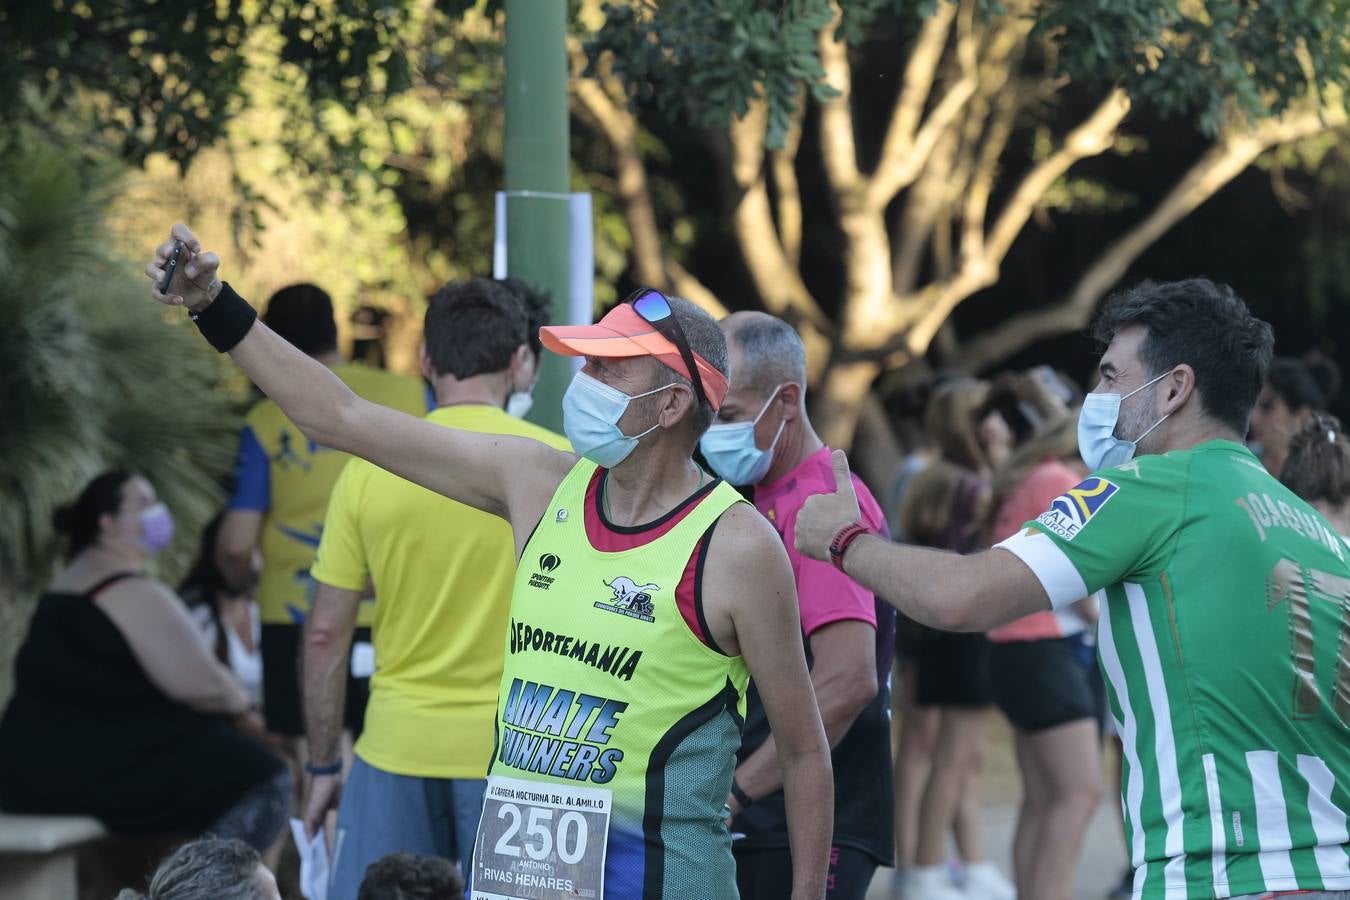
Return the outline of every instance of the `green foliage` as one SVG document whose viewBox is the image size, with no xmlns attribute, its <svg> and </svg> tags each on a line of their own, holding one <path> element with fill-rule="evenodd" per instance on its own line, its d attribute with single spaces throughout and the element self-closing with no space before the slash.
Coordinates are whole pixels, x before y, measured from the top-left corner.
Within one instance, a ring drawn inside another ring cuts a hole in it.
<svg viewBox="0 0 1350 900">
<path fill-rule="evenodd" d="M 184 168 L 198 151 L 214 142 L 249 100 L 241 85 L 251 63 L 245 51 L 252 33 L 269 28 L 279 36 L 279 66 L 271 72 L 277 77 L 301 83 L 310 102 L 331 104 L 350 111 L 399 93 L 411 83 L 409 64 L 400 39 L 414 0 L 218 0 L 214 3 L 128 2 L 121 0 L 36 0 L 0 6 L 0 114 L 9 122 L 21 117 L 36 120 L 52 109 L 76 108 L 120 154 L 137 164 L 156 151 L 166 153 Z"/>
<path fill-rule="evenodd" d="M 486 274 L 490 268 L 494 214 L 493 195 L 502 185 L 504 141 L 502 114 L 504 29 L 477 7 L 451 13 L 422 4 L 411 13 L 402 37 L 414 80 L 410 88 L 378 105 L 349 111 L 331 103 L 313 103 L 303 91 L 275 76 L 282 40 L 274 27 L 255 28 L 243 50 L 247 68 L 240 84 L 250 101 L 215 143 L 197 154 L 186 174 L 157 154 L 128 176 L 111 209 L 111 227 L 125 253 L 138 254 L 155 244 L 175 220 L 196 223 L 203 241 L 220 251 L 233 285 L 259 304 L 276 288 L 301 279 L 321 283 L 334 297 L 340 320 L 358 303 L 370 303 L 395 313 L 392 366 L 415 373 L 422 298 L 447 280 Z M 627 269 L 628 236 L 618 203 L 605 196 L 613 184 L 599 174 L 608 168 L 608 145 L 600 134 L 575 127 L 572 142 L 575 190 L 595 189 L 596 295 L 613 300 L 611 284 Z M 79 141 L 78 121 L 69 111 L 59 119 L 66 140 Z M 658 140 L 647 138 L 643 148 L 655 157 L 664 152 Z M 678 216 L 683 196 L 673 189 L 670 194 Z"/>
<path fill-rule="evenodd" d="M 187 327 L 170 323 L 148 296 L 140 265 L 111 254 L 102 218 L 110 186 L 86 181 L 88 170 L 50 143 L 11 138 L 0 157 L 0 337 L 0 549 L 0 583 L 23 594 L 45 581 L 57 547 L 50 524 L 53 508 L 73 498 L 92 475 L 110 467 L 125 467 L 149 477 L 180 523 L 179 536 L 165 563 L 177 570 L 192 551 L 201 525 L 220 505 L 219 479 L 231 464 L 237 422 L 227 397 L 213 390 L 223 370 L 214 353 Z"/>
<path fill-rule="evenodd" d="M 1311 93 L 1321 95 L 1350 82 L 1350 0 L 1100 0 L 1096 2 L 1061 1 L 1047 5 L 1034 32 L 1055 44 L 1063 71 L 1088 84 L 1120 83 L 1138 102 L 1154 106 L 1165 114 L 1193 114 L 1204 132 L 1217 133 L 1232 111 L 1252 119 L 1280 113 L 1292 102 Z"/>
<path fill-rule="evenodd" d="M 820 100 L 836 93 L 825 83 L 816 45 L 818 32 L 833 18 L 827 0 L 799 0 L 771 5 L 755 0 L 676 0 L 667 3 L 605 4 L 606 25 L 587 45 L 592 70 L 603 54 L 613 53 L 612 66 L 638 102 L 650 102 L 672 117 L 687 117 L 696 126 L 719 126 L 744 113 L 750 101 L 763 95 L 769 110 L 768 144 L 781 147 L 791 121 L 801 85 L 806 83 Z"/>
<path fill-rule="evenodd" d="M 1277 113 L 1310 92 L 1327 93 L 1350 82 L 1350 0 L 1046 0 L 1032 7 L 1037 22 L 1032 34 L 1060 74 L 1102 91 L 1121 84 L 1139 104 L 1152 106 L 1165 115 L 1193 115 L 1204 132 L 1216 133 L 1232 112 L 1254 118 Z M 820 99 L 831 95 L 819 62 L 815 33 L 831 20 L 827 0 L 803 0 L 773 5 L 758 0 L 676 0 L 667 3 L 605 4 L 606 24 L 587 44 L 593 67 L 606 53 L 636 102 L 649 104 L 673 119 L 717 127 L 742 114 L 751 100 L 763 97 L 770 110 L 769 147 L 780 146 L 804 84 Z M 854 0 L 843 4 L 839 36 L 856 47 L 880 24 L 910 26 L 933 12 L 939 0 Z M 1013 14 L 1000 2 L 977 0 L 977 14 L 986 19 Z"/>
<path fill-rule="evenodd" d="M 315 103 L 297 86 L 274 76 L 283 42 L 274 26 L 255 28 L 242 52 L 248 64 L 240 86 L 249 96 L 249 107 L 232 119 L 217 142 L 197 154 L 185 174 L 157 153 L 129 176 L 111 211 L 114 232 L 126 253 L 140 253 L 159 240 L 175 220 L 195 223 L 204 241 L 220 251 L 233 284 L 259 304 L 278 287 L 303 279 L 323 284 L 339 306 L 339 319 L 356 304 L 370 303 L 400 312 L 418 313 L 420 299 L 446 279 L 482 274 L 490 263 L 494 191 L 501 181 L 501 30 L 475 13 L 453 21 L 428 8 L 419 8 L 403 38 L 413 71 L 413 86 L 378 106 L 349 111 L 331 103 Z"/>
</svg>

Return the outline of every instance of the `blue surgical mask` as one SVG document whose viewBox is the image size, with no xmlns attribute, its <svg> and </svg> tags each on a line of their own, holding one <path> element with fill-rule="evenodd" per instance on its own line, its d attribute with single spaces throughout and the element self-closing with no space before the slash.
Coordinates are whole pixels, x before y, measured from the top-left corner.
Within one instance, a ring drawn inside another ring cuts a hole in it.
<svg viewBox="0 0 1350 900">
<path fill-rule="evenodd" d="M 1165 372 L 1128 394 L 1097 392 L 1086 394 L 1078 421 L 1078 444 L 1081 457 L 1091 472 L 1121 465 L 1132 458 L 1137 448 L 1137 444 L 1169 417 L 1165 415 L 1133 441 L 1126 441 L 1115 436 L 1121 402 L 1159 381 L 1169 373 Z"/>
<path fill-rule="evenodd" d="M 657 393 L 672 387 L 673 383 L 641 394 L 630 396 L 579 371 L 567 389 L 562 402 L 564 431 L 576 453 L 604 468 L 612 468 L 622 462 L 637 445 L 639 440 L 659 427 L 659 422 L 640 434 L 631 437 L 623 434 L 617 424 L 631 400 Z"/>
<path fill-rule="evenodd" d="M 701 439 L 700 448 L 705 458 L 717 475 L 732 485 L 741 486 L 756 484 L 761 481 L 771 466 L 775 447 L 786 422 L 781 422 L 769 449 L 760 450 L 755 443 L 755 428 L 781 389 L 780 384 L 752 421 L 737 422 L 712 425 Z"/>
</svg>

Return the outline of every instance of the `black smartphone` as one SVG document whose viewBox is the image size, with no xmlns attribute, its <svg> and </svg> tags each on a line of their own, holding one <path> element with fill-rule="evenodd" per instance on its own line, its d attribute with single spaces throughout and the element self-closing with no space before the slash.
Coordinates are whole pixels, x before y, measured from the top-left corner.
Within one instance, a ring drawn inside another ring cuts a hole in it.
<svg viewBox="0 0 1350 900">
<path fill-rule="evenodd" d="M 159 284 L 158 289 L 161 294 L 165 294 L 169 288 L 181 254 L 185 246 L 182 241 L 176 240 L 171 255 L 165 268 L 165 273 L 163 278 Z"/>
</svg>

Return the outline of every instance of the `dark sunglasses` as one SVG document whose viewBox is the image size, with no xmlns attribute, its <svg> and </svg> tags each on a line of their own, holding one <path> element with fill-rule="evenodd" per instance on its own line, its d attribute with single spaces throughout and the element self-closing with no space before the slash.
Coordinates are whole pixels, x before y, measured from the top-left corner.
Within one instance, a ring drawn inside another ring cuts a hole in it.
<svg viewBox="0 0 1350 900">
<path fill-rule="evenodd" d="M 689 372 L 700 405 L 709 403 L 696 361 L 685 335 L 674 314 L 667 297 L 656 289 L 640 288 L 625 300 L 640 317 L 676 346 Z"/>
</svg>

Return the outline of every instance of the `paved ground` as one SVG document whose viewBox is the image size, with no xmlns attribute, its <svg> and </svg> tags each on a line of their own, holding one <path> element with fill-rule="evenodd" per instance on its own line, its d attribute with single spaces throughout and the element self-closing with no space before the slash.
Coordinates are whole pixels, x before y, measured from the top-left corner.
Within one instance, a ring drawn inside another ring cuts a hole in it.
<svg viewBox="0 0 1350 900">
<path fill-rule="evenodd" d="M 1125 864 L 1124 848 L 1118 823 L 1120 803 L 1113 797 L 1103 802 L 1087 833 L 1075 881 L 1074 900 L 1101 900 L 1120 878 Z M 984 826 L 985 844 L 989 857 L 1011 876 L 1011 844 L 1016 810 L 1013 804 L 987 805 Z M 890 900 L 893 869 L 879 870 L 867 900 Z"/>
<path fill-rule="evenodd" d="M 1002 716 L 991 712 L 989 720 L 989 744 L 980 788 L 984 818 L 984 845 L 989 856 L 1011 878 L 1011 849 L 1020 785 L 1012 750 L 1011 730 Z M 1103 900 L 1108 891 L 1118 883 L 1127 862 L 1119 823 L 1120 807 L 1118 790 L 1107 775 L 1108 784 L 1103 801 L 1086 835 L 1075 882 L 1074 900 Z M 867 900 L 889 900 L 894 870 L 885 869 L 878 872 Z"/>
</svg>

